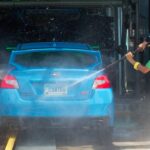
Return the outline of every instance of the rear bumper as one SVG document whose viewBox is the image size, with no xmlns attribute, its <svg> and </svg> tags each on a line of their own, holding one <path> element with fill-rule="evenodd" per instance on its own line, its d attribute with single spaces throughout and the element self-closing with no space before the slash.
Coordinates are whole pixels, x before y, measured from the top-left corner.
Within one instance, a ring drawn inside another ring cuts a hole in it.
<svg viewBox="0 0 150 150">
<path fill-rule="evenodd" d="M 0 116 L 7 117 L 30 117 L 37 118 L 41 117 L 54 118 L 75 118 L 73 119 L 80 118 L 109 118 L 109 124 L 112 126 L 114 122 L 114 105 L 112 91 L 111 89 L 96 91 L 93 96 L 89 99 L 83 101 L 73 100 L 62 101 L 61 99 L 58 101 L 54 101 L 48 100 L 50 101 L 35 100 L 29 101 L 21 99 L 17 91 L 13 91 L 9 89 L 10 90 L 0 90 L 0 98 L 1 96 L 0 104 L 1 102 L 0 109 Z"/>
</svg>

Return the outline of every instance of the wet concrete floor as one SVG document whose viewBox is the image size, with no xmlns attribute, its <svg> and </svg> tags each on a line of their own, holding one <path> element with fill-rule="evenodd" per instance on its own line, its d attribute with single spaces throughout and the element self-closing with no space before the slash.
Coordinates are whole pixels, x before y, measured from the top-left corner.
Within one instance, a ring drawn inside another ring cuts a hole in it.
<svg viewBox="0 0 150 150">
<path fill-rule="evenodd" d="M 104 146 L 99 139 L 96 138 L 96 133 L 91 132 L 82 130 L 70 130 L 72 129 L 66 130 L 40 130 L 25 130 L 18 135 L 17 145 L 15 150 L 29 150 L 27 149 L 36 150 L 34 149 L 41 150 L 150 150 L 150 127 L 148 126 L 143 126 L 143 127 L 138 124 L 128 124 L 126 123 L 114 128 L 113 140 L 112 145 L 108 146 Z"/>
</svg>

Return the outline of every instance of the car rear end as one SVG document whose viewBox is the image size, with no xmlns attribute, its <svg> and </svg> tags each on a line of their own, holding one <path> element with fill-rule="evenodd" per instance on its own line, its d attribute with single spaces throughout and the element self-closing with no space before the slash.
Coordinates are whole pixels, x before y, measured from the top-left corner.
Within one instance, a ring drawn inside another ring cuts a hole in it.
<svg viewBox="0 0 150 150">
<path fill-rule="evenodd" d="M 104 73 L 98 70 L 102 64 L 101 65 L 101 60 L 100 53 L 95 51 L 90 50 L 76 49 L 65 49 L 50 48 L 48 49 L 36 49 L 19 51 L 13 51 L 10 58 L 10 64 L 16 68 L 6 74 L 1 81 L 0 88 L 1 105 L 0 106 L 0 116 L 6 118 L 4 117 L 15 118 L 30 118 L 35 119 L 39 118 L 41 119 L 46 118 L 50 120 L 50 124 L 55 126 L 61 124 L 69 124 L 69 121 L 75 125 L 75 121 L 82 126 L 88 125 L 91 126 L 95 124 L 99 126 L 102 124 L 112 128 L 114 120 L 114 111 L 113 94 L 109 79 L 107 77 Z"/>
</svg>

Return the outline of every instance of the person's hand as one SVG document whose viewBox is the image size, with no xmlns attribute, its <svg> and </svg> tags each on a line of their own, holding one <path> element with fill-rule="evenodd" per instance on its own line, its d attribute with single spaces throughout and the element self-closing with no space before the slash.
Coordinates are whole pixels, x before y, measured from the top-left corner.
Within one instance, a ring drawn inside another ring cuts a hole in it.
<svg viewBox="0 0 150 150">
<path fill-rule="evenodd" d="M 133 59 L 134 55 L 133 56 L 132 52 L 129 52 L 125 55 L 128 60 Z"/>
<path fill-rule="evenodd" d="M 128 52 L 125 56 L 128 61 L 133 65 L 134 65 L 136 61 L 135 61 L 133 57 L 135 56 L 131 53 L 133 52 Z"/>
<path fill-rule="evenodd" d="M 144 51 L 144 50 L 147 46 L 148 42 L 145 41 L 139 44 L 137 49 L 139 50 L 137 51 Z"/>
</svg>

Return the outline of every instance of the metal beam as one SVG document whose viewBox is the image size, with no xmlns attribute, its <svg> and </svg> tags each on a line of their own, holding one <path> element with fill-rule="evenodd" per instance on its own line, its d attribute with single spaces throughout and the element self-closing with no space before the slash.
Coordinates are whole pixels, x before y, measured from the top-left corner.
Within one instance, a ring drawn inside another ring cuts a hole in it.
<svg viewBox="0 0 150 150">
<path fill-rule="evenodd" d="M 30 7 L 35 6 L 90 6 L 105 5 L 120 5 L 122 4 L 122 0 L 92 0 L 94 1 L 90 0 L 81 0 L 83 1 L 75 0 L 64 0 L 66 1 L 58 0 L 53 0 L 49 1 L 36 1 L 38 2 L 32 1 L 23 1 L 17 2 L 19 1 L 14 1 L 0 2 L 0 7 L 12 7 L 29 6 L 27 7 L 32 6 Z"/>
</svg>

